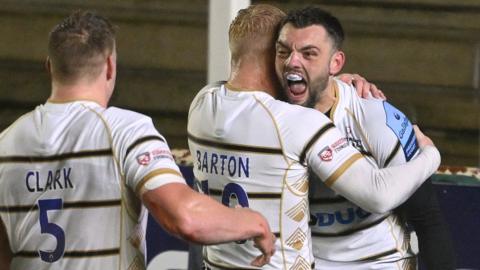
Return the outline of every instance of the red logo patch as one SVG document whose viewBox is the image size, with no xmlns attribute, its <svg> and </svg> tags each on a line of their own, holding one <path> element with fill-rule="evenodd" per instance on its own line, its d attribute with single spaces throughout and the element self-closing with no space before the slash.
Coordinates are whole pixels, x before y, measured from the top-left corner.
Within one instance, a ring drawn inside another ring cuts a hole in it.
<svg viewBox="0 0 480 270">
<path fill-rule="evenodd" d="M 333 158 L 333 152 L 331 148 L 327 146 L 318 154 L 318 157 L 322 160 L 327 162 L 332 160 Z"/>
<path fill-rule="evenodd" d="M 150 153 L 148 152 L 146 152 L 141 154 L 136 157 L 137 161 L 140 165 L 148 165 L 150 163 L 151 159 Z"/>
</svg>

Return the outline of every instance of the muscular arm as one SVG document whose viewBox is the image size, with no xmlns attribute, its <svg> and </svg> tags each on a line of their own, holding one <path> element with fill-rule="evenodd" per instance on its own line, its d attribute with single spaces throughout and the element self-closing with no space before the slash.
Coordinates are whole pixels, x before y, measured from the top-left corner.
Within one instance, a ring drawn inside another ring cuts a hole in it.
<svg viewBox="0 0 480 270">
<path fill-rule="evenodd" d="M 171 183 L 149 191 L 143 194 L 142 198 L 144 203 L 156 220 L 170 233 L 192 242 L 203 244 L 215 244 L 254 238 L 257 245 L 267 257 L 259 260 L 267 260 L 257 265 L 261 265 L 268 261 L 274 250 L 273 246 L 275 239 L 265 218 L 258 213 L 247 208 L 229 208 L 204 195 L 194 191 L 185 184 Z"/>
<path fill-rule="evenodd" d="M 366 210 L 375 213 L 384 213 L 398 206 L 406 200 L 438 167 L 440 163 L 440 156 L 438 151 L 434 146 L 429 146 L 424 148 L 420 154 L 413 160 L 405 164 L 381 169 L 375 169 L 363 158 L 353 163 L 330 187 L 349 200 Z M 327 186 L 330 183 L 326 182 Z"/>
<path fill-rule="evenodd" d="M 418 237 L 419 243 L 419 257 L 424 263 L 427 269 L 450 270 L 455 269 L 455 259 L 453 245 L 448 230 L 447 225 L 444 221 L 431 179 L 428 179 L 408 200 L 397 209 L 400 214 L 405 217 L 408 223 L 412 225 Z"/>
<path fill-rule="evenodd" d="M 9 245 L 8 239 L 3 222 L 0 219 L 0 269 L 10 269 L 10 263 L 12 258 L 12 254 Z"/>
</svg>

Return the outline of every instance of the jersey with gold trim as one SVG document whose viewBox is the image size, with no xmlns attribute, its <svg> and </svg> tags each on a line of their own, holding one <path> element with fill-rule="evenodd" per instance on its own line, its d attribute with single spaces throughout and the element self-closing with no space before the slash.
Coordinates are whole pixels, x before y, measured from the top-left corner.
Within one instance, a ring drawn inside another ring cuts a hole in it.
<svg viewBox="0 0 480 270">
<path fill-rule="evenodd" d="M 369 213 L 327 188 L 319 181 L 310 181 L 311 185 L 310 198 L 312 233 L 314 253 L 317 269 L 335 269 L 349 266 L 340 262 L 357 262 L 352 267 L 357 264 L 364 267 L 368 265 L 382 265 L 382 269 L 404 269 L 399 260 L 413 256 L 410 250 L 409 241 L 409 235 L 406 231 L 403 222 L 396 216 L 390 212 L 383 214 Z M 353 87 L 338 80 L 334 80 L 336 101 L 330 112 L 331 119 L 340 130 L 344 133 L 349 144 L 358 149 L 369 161 L 373 165 L 382 168 L 390 165 L 403 164 L 414 156 L 418 148 L 413 129 L 411 123 L 404 114 L 385 101 L 359 98 Z"/>
<path fill-rule="evenodd" d="M 166 174 L 181 175 L 173 159 L 166 141 L 155 129 L 150 118 L 140 114 L 112 107 L 104 108 L 93 102 L 78 101 L 64 104 L 45 103 L 22 117 L 0 134 L 0 217 L 6 228 L 11 249 L 14 255 L 11 269 L 67 269 L 71 270 L 98 269 L 144 269 L 144 261 L 137 248 L 139 242 L 134 233 L 140 207 L 139 190 L 152 176 Z"/>
<path fill-rule="evenodd" d="M 325 116 L 317 111 L 299 106 L 291 105 L 274 99 L 263 91 L 240 91 L 230 90 L 222 84 L 206 86 L 196 97 L 190 107 L 188 125 L 189 147 L 194 159 L 194 175 L 201 189 L 226 205 L 232 207 L 238 206 L 249 207 L 262 213 L 268 220 L 272 230 L 277 236 L 276 251 L 269 264 L 261 269 L 310 269 L 313 262 L 313 256 L 311 252 L 311 238 L 309 229 L 308 188 L 307 166 L 317 166 L 325 179 L 338 177 L 341 173 L 333 177 L 334 172 L 354 156 L 360 155 L 354 148 L 342 143 L 342 137 Z M 211 269 L 256 269 L 250 265 L 254 257 L 260 255 L 259 251 L 253 247 L 253 241 L 247 239 L 234 243 L 208 246 L 204 247 L 204 260 Z"/>
</svg>

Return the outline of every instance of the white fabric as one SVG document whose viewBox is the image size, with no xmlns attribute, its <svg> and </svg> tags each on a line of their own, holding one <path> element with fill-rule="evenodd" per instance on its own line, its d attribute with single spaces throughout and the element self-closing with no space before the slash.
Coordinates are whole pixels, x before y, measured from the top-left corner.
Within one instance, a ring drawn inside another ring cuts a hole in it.
<svg viewBox="0 0 480 270">
<path fill-rule="evenodd" d="M 326 188 L 320 181 L 311 181 L 311 203 L 313 246 L 316 259 L 316 269 L 402 269 L 403 262 L 398 260 L 414 256 L 410 250 L 409 241 L 409 235 L 403 223 L 389 211 L 378 214 L 366 211 L 354 203 L 345 199 L 331 189 Z M 330 115 L 335 124 L 345 135 L 350 145 L 354 146 L 365 155 L 371 165 L 383 167 L 389 158 L 389 166 L 393 165 L 404 164 L 407 156 L 403 150 L 414 143 L 394 148 L 399 141 L 392 128 L 387 125 L 387 118 L 383 101 L 371 99 L 367 100 L 359 98 L 354 88 L 338 80 L 335 80 L 337 98 Z M 406 171 L 399 174 L 401 178 L 397 183 L 397 188 L 392 190 L 391 199 L 397 198 L 395 205 L 406 198 L 402 189 L 410 185 L 405 183 L 412 180 L 401 179 L 409 176 Z M 367 261 L 361 261 L 387 252 L 391 254 Z M 389 210 L 394 206 L 386 203 L 383 208 Z M 426 176 L 432 168 L 425 167 Z M 436 151 L 432 147 L 423 151 Z M 397 121 L 405 121 L 399 117 Z M 359 183 L 358 188 L 363 188 Z"/>
<path fill-rule="evenodd" d="M 143 258 L 137 249 L 138 239 L 130 237 L 137 222 L 141 202 L 136 193 L 148 179 L 156 175 L 181 175 L 172 157 L 166 141 L 155 129 L 150 118 L 140 114 L 112 107 L 105 109 L 93 102 L 79 101 L 65 104 L 45 103 L 18 120 L 0 135 L 0 207 L 12 209 L 0 212 L 2 220 L 5 224 L 12 251 L 19 254 L 13 258 L 12 269 L 116 269 L 143 269 Z M 51 253 L 56 248 L 61 256 L 48 255 L 55 262 L 45 262 L 35 255 L 41 250 Z M 41 212 L 36 206 L 49 200 L 61 203 L 60 210 L 48 205 Z M 66 240 L 64 250 L 59 246 L 62 238 Z M 29 162 L 15 157 L 32 157 Z M 52 226 L 64 232 L 54 232 Z M 41 219 L 48 221 L 41 226 Z"/>
<path fill-rule="evenodd" d="M 384 178 L 389 172 L 378 172 L 352 147 L 348 145 L 339 131 L 334 128 L 327 129 L 318 139 L 312 140 L 315 134 L 330 124 L 329 120 L 322 114 L 315 110 L 287 104 L 276 100 L 267 94 L 259 91 L 239 92 L 230 90 L 218 84 L 205 87 L 196 97 L 190 107 L 188 124 L 189 146 L 194 158 L 194 174 L 201 187 L 219 200 L 230 206 L 239 204 L 260 211 L 268 220 L 273 232 L 278 233 L 277 250 L 270 263 L 261 269 L 284 269 L 309 268 L 313 261 L 308 224 L 309 219 L 308 198 L 308 174 L 306 164 L 313 169 L 320 178 L 354 199 L 368 203 L 365 193 L 375 189 L 376 182 L 383 184 Z M 235 243 L 209 246 L 205 247 L 205 258 L 210 267 L 251 268 L 250 261 L 260 253 L 254 248 L 251 241 L 241 244 Z M 347 187 L 351 183 L 343 177 L 344 173 L 355 174 L 355 178 L 366 178 L 374 181 L 362 181 L 365 192 L 354 191 L 357 187 Z M 425 179 L 423 172 L 412 175 L 416 182 L 405 184 L 411 189 Z M 416 160 L 416 166 L 433 168 L 432 161 L 427 159 Z M 307 149 L 304 164 L 300 164 L 303 149 Z M 391 190 L 381 190 L 385 194 Z"/>
<path fill-rule="evenodd" d="M 194 157 L 194 176 L 205 187 L 208 182 L 209 193 L 221 201 L 221 195 L 228 183 L 234 183 L 231 196 L 226 195 L 230 206 L 238 204 L 260 211 L 268 220 L 273 232 L 281 234 L 276 243 L 277 251 L 264 269 L 288 269 L 301 266 L 309 268 L 313 261 L 308 224 L 308 184 L 306 167 L 299 163 L 299 157 L 306 144 L 314 134 L 329 122 L 326 117 L 313 110 L 291 105 L 275 100 L 265 92 L 235 92 L 222 87 L 208 87 L 197 95 L 190 108 L 188 126 L 190 151 Z M 251 268 L 250 261 L 260 253 L 253 246 L 252 240 L 242 244 L 235 243 L 209 246 L 205 248 L 205 256 L 211 267 L 218 266 L 234 268 Z M 326 145 L 334 143 L 339 137 L 338 131 L 330 128 L 312 147 L 311 153 L 320 152 Z M 324 172 L 328 175 L 341 165 L 348 158 L 356 152 L 352 147 L 344 150 L 327 166 L 322 166 Z M 223 144 L 217 147 L 199 142 L 198 139 Z M 238 198 L 246 193 L 249 199 Z"/>
</svg>

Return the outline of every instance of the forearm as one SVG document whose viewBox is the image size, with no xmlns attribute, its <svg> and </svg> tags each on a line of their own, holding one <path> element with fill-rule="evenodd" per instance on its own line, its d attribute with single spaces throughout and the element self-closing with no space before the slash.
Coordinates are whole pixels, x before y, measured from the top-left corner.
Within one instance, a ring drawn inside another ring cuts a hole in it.
<svg viewBox="0 0 480 270">
<path fill-rule="evenodd" d="M 406 218 L 407 222 L 412 225 L 417 234 L 419 245 L 419 257 L 428 269 L 433 269 L 446 270 L 455 269 L 455 259 L 454 250 L 448 227 L 443 217 L 431 179 L 428 179 L 406 202 L 399 207 L 397 211 Z"/>
<path fill-rule="evenodd" d="M 143 197 L 145 205 L 160 224 L 170 233 L 192 242 L 203 244 L 214 244 L 234 241 L 248 239 L 264 235 L 269 231 L 268 224 L 264 218 L 259 214 L 246 208 L 229 208 L 202 194 L 195 192 L 185 185 L 169 184 L 168 192 L 161 194 L 155 194 L 155 190 L 147 192 Z M 171 198 L 172 202 L 165 202 Z"/>
<path fill-rule="evenodd" d="M 197 243 L 208 244 L 213 244 L 222 243 L 240 240 L 252 239 L 266 234 L 268 230 L 268 225 L 265 219 L 258 213 L 246 208 L 229 208 L 206 196 L 196 193 L 192 193 L 192 204 L 186 206 L 184 210 L 190 221 L 186 223 L 191 224 L 185 231 L 187 231 L 189 240 Z"/>
<path fill-rule="evenodd" d="M 422 150 L 420 154 L 413 160 L 405 164 L 381 169 L 374 169 L 368 162 L 363 159 L 356 162 L 346 171 L 342 175 L 331 187 L 338 193 L 359 206 L 368 211 L 376 213 L 383 213 L 391 210 L 405 201 L 429 176 L 435 172 L 440 163 L 440 156 L 436 148 L 429 146 Z"/>
</svg>

